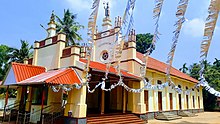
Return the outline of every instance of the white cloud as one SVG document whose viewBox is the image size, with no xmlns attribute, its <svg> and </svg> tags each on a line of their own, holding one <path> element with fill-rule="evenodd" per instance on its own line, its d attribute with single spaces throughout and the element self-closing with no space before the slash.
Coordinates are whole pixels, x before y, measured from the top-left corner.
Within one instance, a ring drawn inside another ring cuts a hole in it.
<svg viewBox="0 0 220 124">
<path fill-rule="evenodd" d="M 195 18 L 191 20 L 187 20 L 183 26 L 183 31 L 184 33 L 193 37 L 202 37 L 203 35 L 205 25 L 205 21 L 203 19 L 197 18 Z"/>
</svg>

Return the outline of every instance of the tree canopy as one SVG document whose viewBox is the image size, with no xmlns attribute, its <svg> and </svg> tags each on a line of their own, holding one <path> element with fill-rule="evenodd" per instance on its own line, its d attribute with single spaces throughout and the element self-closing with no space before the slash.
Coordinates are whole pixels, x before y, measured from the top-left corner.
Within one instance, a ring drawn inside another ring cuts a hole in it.
<svg viewBox="0 0 220 124">
<path fill-rule="evenodd" d="M 205 68 L 204 77 L 205 75 L 206 80 L 209 84 L 209 85 L 215 89 L 215 90 L 220 91 L 220 60 L 216 59 L 215 60 L 212 64 L 206 61 L 204 62 Z M 216 108 L 217 98 L 217 97 L 211 94 L 205 90 L 203 90 L 203 94 L 204 108 L 206 110 L 212 110 Z M 190 76 L 194 78 L 199 80 L 199 72 L 201 68 L 200 65 L 201 64 L 195 63 L 187 67 L 189 68 L 188 73 Z"/>
<path fill-rule="evenodd" d="M 56 22 L 57 28 L 57 32 L 61 32 L 66 34 L 67 44 L 67 46 L 71 45 L 75 45 L 76 43 L 76 41 L 81 41 L 82 39 L 81 35 L 79 34 L 78 33 L 79 30 L 85 27 L 81 25 L 77 22 L 76 21 L 77 15 L 72 13 L 71 13 L 69 9 L 66 10 L 64 10 L 64 17 L 61 19 L 60 17 L 56 16 L 57 20 L 57 24 Z"/>
<path fill-rule="evenodd" d="M 146 54 L 146 51 L 151 45 L 153 39 L 153 35 L 149 33 L 145 33 L 147 34 L 137 34 L 136 37 L 136 47 L 137 51 L 144 54 L 145 52 Z M 155 49 L 154 47 L 153 50 Z"/>
</svg>

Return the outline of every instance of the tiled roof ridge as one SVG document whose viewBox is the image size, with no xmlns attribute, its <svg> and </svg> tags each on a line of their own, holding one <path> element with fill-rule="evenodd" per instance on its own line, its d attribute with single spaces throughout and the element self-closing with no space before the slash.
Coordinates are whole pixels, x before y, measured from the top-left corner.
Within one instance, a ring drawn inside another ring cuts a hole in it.
<svg viewBox="0 0 220 124">
<path fill-rule="evenodd" d="M 49 83 L 50 80 L 55 80 L 60 77 L 68 73 L 72 70 L 73 71 L 71 68 L 66 68 L 68 69 L 63 69 L 62 72 L 55 75 L 47 79 Z M 57 71 L 59 71 L 58 69 Z M 49 72 L 49 71 L 48 70 L 48 72 Z M 46 71 L 46 73 L 47 73 L 47 72 Z"/>
<path fill-rule="evenodd" d="M 191 79 L 187 79 L 183 77 L 182 76 L 183 79 L 192 81 L 197 83 L 198 81 L 199 80 L 195 79 L 188 75 L 175 68 L 172 66 L 171 65 L 171 70 L 174 70 L 184 75 L 185 76 L 186 76 Z M 162 62 L 156 59 L 149 56 L 149 58 L 162 64 L 167 66 L 168 65 L 164 62 Z M 171 75 L 179 77 L 182 77 L 180 75 L 176 74 L 176 75 L 171 72 Z M 143 54 L 139 52 L 135 53 L 138 54 L 142 56 L 143 56 Z M 138 56 L 136 57 L 142 61 L 144 60 L 142 60 L 141 59 L 141 58 L 138 58 Z M 148 66 L 147 68 L 149 68 Z M 165 72 L 164 71 L 164 73 L 165 73 Z"/>
<path fill-rule="evenodd" d="M 13 62 L 10 64 L 15 65 L 19 65 L 31 67 L 37 68 L 46 69 L 45 67 L 41 66 L 39 66 L 27 64 L 21 63 Z"/>
</svg>

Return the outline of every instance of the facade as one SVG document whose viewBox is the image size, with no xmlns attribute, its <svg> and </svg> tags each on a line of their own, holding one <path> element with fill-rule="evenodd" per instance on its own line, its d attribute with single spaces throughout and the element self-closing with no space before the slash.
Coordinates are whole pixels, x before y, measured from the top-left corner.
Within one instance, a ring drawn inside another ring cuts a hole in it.
<svg viewBox="0 0 220 124">
<path fill-rule="evenodd" d="M 146 90 L 140 93 L 129 92 L 121 87 L 117 87 L 109 92 L 101 90 L 101 88 L 97 88 L 94 93 L 88 93 L 86 85 L 79 89 L 74 88 L 68 92 L 67 103 L 63 103 L 63 100 L 66 93 L 61 90 L 55 93 L 51 86 L 60 85 L 60 84 L 67 85 L 80 84 L 83 80 L 85 83 L 85 73 L 84 69 L 87 62 L 85 58 L 86 54 L 85 47 L 81 46 L 65 46 L 66 38 L 65 34 L 61 33 L 56 34 L 56 26 L 53 19 L 48 25 L 48 37 L 41 41 L 36 41 L 34 44 L 34 54 L 33 59 L 28 60 L 23 64 L 13 63 L 2 85 L 18 86 L 16 102 L 21 105 L 16 109 L 23 110 L 23 113 L 28 113 L 30 117 L 30 122 L 36 123 L 47 117 L 42 115 L 49 108 L 48 112 L 59 112 L 64 109 L 64 119 L 65 123 L 85 123 L 88 116 L 96 114 L 116 113 L 133 113 L 143 119 L 145 118 L 152 119 L 156 116 L 158 112 L 165 112 L 177 114 L 181 110 L 185 110 L 193 112 L 199 112 L 203 111 L 203 102 L 202 89 L 194 89 L 188 96 L 184 93 L 179 94 L 171 88 L 168 87 L 162 90 Z M 106 67 L 105 62 L 111 62 L 114 66 L 116 56 L 111 56 L 112 44 L 115 40 L 117 31 L 119 31 L 121 24 L 121 18 L 117 16 L 114 27 L 108 15 L 103 20 L 102 31 L 96 33 L 94 41 L 94 46 L 91 59 L 89 72 L 92 76 L 89 84 L 92 89 L 98 84 L 105 75 Z M 145 84 L 141 81 L 140 74 L 140 69 L 143 64 L 143 54 L 136 51 L 136 39 L 135 32 L 133 29 L 129 34 L 128 40 L 124 45 L 121 60 L 121 64 L 123 79 L 125 84 L 132 88 L 142 88 Z M 164 83 L 166 80 L 166 64 L 153 58 L 149 57 L 147 64 L 147 68 L 146 79 L 152 82 L 153 85 Z M 174 68 L 171 68 L 171 77 L 174 83 L 182 89 L 188 89 L 194 86 L 198 81 L 194 79 Z M 106 80 L 106 89 L 119 80 L 115 68 L 111 67 L 109 71 L 108 80 Z"/>
</svg>

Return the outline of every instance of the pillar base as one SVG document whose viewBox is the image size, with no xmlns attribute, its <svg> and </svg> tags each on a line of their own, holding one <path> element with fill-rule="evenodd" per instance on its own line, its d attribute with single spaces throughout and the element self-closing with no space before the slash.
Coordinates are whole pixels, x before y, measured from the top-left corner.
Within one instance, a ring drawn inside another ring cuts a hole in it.
<svg viewBox="0 0 220 124">
<path fill-rule="evenodd" d="M 76 104 L 78 105 L 71 103 L 67 103 L 65 109 L 65 116 L 68 116 L 68 112 L 72 112 L 72 116 L 70 117 L 79 118 L 85 118 L 86 116 L 87 109 L 87 105 L 85 104 Z"/>
<path fill-rule="evenodd" d="M 146 104 L 142 103 L 137 103 L 139 104 L 136 104 L 132 107 L 134 108 L 133 113 L 138 114 L 142 114 L 146 113 Z"/>
<path fill-rule="evenodd" d="M 87 124 L 87 119 L 85 118 L 80 118 L 66 117 L 65 115 L 64 120 L 64 124 Z"/>
</svg>

